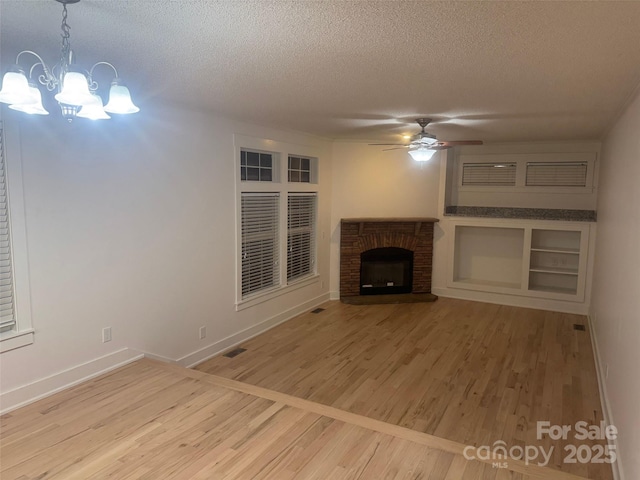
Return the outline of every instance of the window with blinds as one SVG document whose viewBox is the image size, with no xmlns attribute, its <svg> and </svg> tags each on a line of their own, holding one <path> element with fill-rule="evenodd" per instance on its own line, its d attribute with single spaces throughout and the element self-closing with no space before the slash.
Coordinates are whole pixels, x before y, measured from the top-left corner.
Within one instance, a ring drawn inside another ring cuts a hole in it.
<svg viewBox="0 0 640 480">
<path fill-rule="evenodd" d="M 8 202 L 6 178 L 6 165 L 4 151 L 3 129 L 0 123 L 0 332 L 2 332 L 14 329 L 16 324 L 15 313 L 14 290 L 12 268 L 11 241 L 9 221 Z"/>
<path fill-rule="evenodd" d="M 287 248 L 287 281 L 290 282 L 311 274 L 315 273 L 315 248 L 316 226 L 316 193 L 290 193 L 288 197 L 288 225 Z"/>
<path fill-rule="evenodd" d="M 463 164 L 462 185 L 465 186 L 471 185 L 480 186 L 516 186 L 516 163 L 467 163 Z"/>
<path fill-rule="evenodd" d="M 551 163 L 535 162 L 527 163 L 526 174 L 526 186 L 533 186 L 576 187 L 585 187 L 587 183 L 587 170 L 588 164 L 585 162 L 555 162 Z"/>
<path fill-rule="evenodd" d="M 279 204 L 280 196 L 276 193 L 241 193 L 241 260 L 242 266 L 241 277 L 242 299 L 250 295 L 279 285 Z"/>
</svg>

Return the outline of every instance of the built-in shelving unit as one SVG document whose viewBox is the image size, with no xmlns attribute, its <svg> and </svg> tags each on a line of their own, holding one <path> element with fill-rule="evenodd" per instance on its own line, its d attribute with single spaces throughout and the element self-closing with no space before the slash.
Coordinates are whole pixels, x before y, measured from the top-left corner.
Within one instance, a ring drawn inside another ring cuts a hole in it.
<svg viewBox="0 0 640 480">
<path fill-rule="evenodd" d="M 456 288 L 580 302 L 584 301 L 589 225 L 582 223 L 495 221 L 475 222 L 471 220 L 456 221 L 451 263 L 452 269 L 449 278 L 449 287 Z"/>
<path fill-rule="evenodd" d="M 581 231 L 566 230 L 532 229 L 531 236 L 530 261 L 529 266 L 529 290 L 573 295 L 577 294 L 580 269 L 580 249 Z"/>
</svg>

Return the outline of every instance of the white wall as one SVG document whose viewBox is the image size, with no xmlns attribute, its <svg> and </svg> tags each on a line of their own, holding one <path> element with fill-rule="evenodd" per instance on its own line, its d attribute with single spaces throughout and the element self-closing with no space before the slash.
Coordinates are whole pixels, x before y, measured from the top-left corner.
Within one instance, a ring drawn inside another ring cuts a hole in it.
<svg viewBox="0 0 640 480">
<path fill-rule="evenodd" d="M 34 344 L 1 354 L 1 385 L 4 393 L 128 347 L 176 360 L 205 348 L 199 357 L 231 342 L 216 343 L 232 335 L 235 342 L 258 330 L 245 331 L 272 317 L 281 319 L 328 297 L 329 240 L 318 242 L 319 281 L 251 308 L 235 312 L 236 247 L 235 168 L 233 134 L 239 134 L 316 147 L 320 158 L 319 231 L 328 233 L 330 217 L 331 145 L 327 141 L 310 136 L 238 123 L 196 112 L 148 106 L 136 115 L 97 123 L 77 121 L 70 125 L 57 118 L 33 118 L 4 110 L 4 124 L 21 121 L 20 131 L 31 286 L 32 320 L 36 332 Z M 101 329 L 111 325 L 114 341 L 101 343 Z M 198 327 L 207 326 L 207 339 L 198 340 Z M 7 137 L 7 143 L 19 140 Z"/>
<path fill-rule="evenodd" d="M 640 264 L 640 186 L 640 95 L 637 95 L 607 136 L 603 145 L 598 206 L 598 236 L 596 246 L 591 318 L 599 351 L 601 372 L 608 366 L 608 376 L 604 383 L 612 418 L 619 430 L 619 453 L 624 466 L 625 479 L 640 479 L 640 375 Z"/>
<path fill-rule="evenodd" d="M 432 217 L 439 218 L 438 200 L 439 196 L 440 162 L 437 154 L 428 162 L 422 163 L 414 161 L 405 150 L 382 151 L 382 147 L 370 146 L 362 143 L 336 142 L 333 147 L 332 183 L 331 244 L 331 293 L 334 299 L 339 296 L 339 267 L 340 221 L 343 218 L 376 217 Z"/>
</svg>

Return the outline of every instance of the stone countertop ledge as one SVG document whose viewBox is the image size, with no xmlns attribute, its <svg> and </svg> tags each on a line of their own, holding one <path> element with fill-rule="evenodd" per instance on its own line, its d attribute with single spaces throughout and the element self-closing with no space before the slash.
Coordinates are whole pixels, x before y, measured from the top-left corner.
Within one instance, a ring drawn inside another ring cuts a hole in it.
<svg viewBox="0 0 640 480">
<path fill-rule="evenodd" d="M 570 221 L 589 222 L 595 222 L 597 217 L 596 211 L 592 210 L 549 209 L 533 208 L 493 207 L 459 206 L 449 206 L 445 208 L 445 216 L 477 217 L 486 218 L 517 219 L 546 220 Z"/>
</svg>

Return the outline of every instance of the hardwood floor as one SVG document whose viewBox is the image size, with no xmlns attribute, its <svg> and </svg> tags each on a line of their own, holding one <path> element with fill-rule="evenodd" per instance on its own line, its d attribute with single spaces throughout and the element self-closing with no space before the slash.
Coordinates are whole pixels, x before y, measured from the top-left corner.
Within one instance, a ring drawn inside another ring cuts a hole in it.
<svg viewBox="0 0 640 480">
<path fill-rule="evenodd" d="M 427 435 L 258 387 L 148 360 L 141 360 L 111 373 L 40 401 L 1 417 L 0 458 L 0 477 L 4 480 L 47 479 L 183 479 L 187 480 L 208 479 L 394 479 L 423 478 L 448 480 L 503 479 L 519 480 L 542 479 L 574 480 L 578 477 L 513 461 L 508 469 L 494 469 L 490 463 L 466 460 L 461 454 L 462 446 Z"/>
<path fill-rule="evenodd" d="M 573 323 L 584 324 L 584 317 L 454 300 L 441 299 L 431 304 L 352 306 L 330 301 L 322 314 L 305 314 L 243 344 L 247 351 L 233 358 L 217 357 L 192 370 L 144 359 L 0 417 L 0 477 L 4 480 L 51 479 L 310 479 L 336 479 L 547 480 L 612 479 L 608 464 L 563 464 L 563 442 L 535 438 L 537 420 L 547 420 L 554 424 L 573 424 L 580 419 L 595 424 L 602 418 L 588 331 L 574 331 Z M 502 439 L 509 445 L 555 447 L 550 469 L 517 458 L 466 460 L 466 445 L 490 446 Z"/>
<path fill-rule="evenodd" d="M 559 313 L 441 298 L 436 303 L 360 306 L 328 302 L 323 313 L 302 315 L 243 344 L 247 351 L 233 358 L 217 357 L 197 366 L 198 370 L 305 399 L 463 444 L 481 446 L 504 440 L 509 447 L 530 445 L 555 448 L 550 467 L 584 477 L 607 480 L 613 478 L 608 464 L 563 463 L 566 444 L 596 444 L 575 440 L 571 434 L 567 440 L 537 439 L 537 421 L 547 421 L 555 425 L 573 425 L 582 420 L 595 425 L 602 421 L 602 415 L 589 333 L 572 329 L 574 324 L 586 325 L 585 317 Z"/>
</svg>

